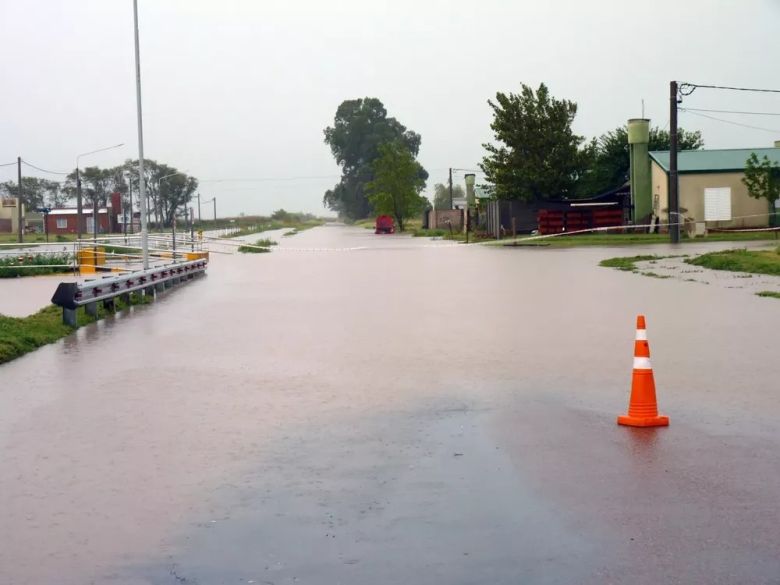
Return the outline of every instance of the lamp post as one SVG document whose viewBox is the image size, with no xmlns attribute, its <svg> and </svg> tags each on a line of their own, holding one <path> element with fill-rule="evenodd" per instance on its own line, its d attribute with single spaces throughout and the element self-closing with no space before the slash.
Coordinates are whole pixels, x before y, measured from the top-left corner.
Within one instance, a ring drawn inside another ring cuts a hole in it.
<svg viewBox="0 0 780 585">
<path fill-rule="evenodd" d="M 77 238 L 81 240 L 83 229 L 83 220 L 82 195 L 80 173 L 80 158 L 86 156 L 110 150 L 124 146 L 124 143 L 120 143 L 115 145 L 98 149 L 77 155 L 76 160 L 76 178 L 77 200 Z M 92 220 L 97 221 L 96 216 Z"/>
<path fill-rule="evenodd" d="M 139 201 L 141 225 L 141 241 L 143 265 L 144 270 L 149 269 L 148 247 L 147 210 L 145 196 L 144 163 L 143 136 L 143 124 L 141 90 L 140 51 L 137 0 L 133 0 L 135 64 L 138 141 L 139 161 L 138 171 L 139 173 Z"/>
</svg>

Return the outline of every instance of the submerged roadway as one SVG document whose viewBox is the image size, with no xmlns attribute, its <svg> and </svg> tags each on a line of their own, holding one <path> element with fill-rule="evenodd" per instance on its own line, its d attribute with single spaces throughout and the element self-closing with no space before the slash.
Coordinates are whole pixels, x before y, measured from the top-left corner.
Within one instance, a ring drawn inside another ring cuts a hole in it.
<svg viewBox="0 0 780 585">
<path fill-rule="evenodd" d="M 375 236 L 368 230 L 327 225 L 287 238 L 269 255 L 213 255 L 208 276 L 164 294 L 158 301 L 96 324 L 0 368 L 0 583 L 23 584 L 418 584 L 775 584 L 780 582 L 780 380 L 777 373 L 780 303 L 738 288 L 650 278 L 598 267 L 600 259 L 643 252 L 637 249 L 510 249 L 460 245 L 399 236 Z M 672 418 L 668 429 L 618 428 L 614 418 L 627 409 L 636 314 L 645 313 L 661 411 Z"/>
</svg>

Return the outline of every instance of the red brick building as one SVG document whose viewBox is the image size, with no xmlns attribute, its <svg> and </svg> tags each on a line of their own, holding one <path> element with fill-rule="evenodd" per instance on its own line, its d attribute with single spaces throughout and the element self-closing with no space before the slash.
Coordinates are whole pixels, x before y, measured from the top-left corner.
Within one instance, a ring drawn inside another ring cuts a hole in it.
<svg viewBox="0 0 780 585">
<path fill-rule="evenodd" d="M 110 199 L 108 207 L 98 208 L 98 233 L 121 233 L 122 229 L 121 217 L 121 197 L 119 193 L 112 193 Z M 77 208 L 53 208 L 47 216 L 47 225 L 49 234 L 73 234 L 78 232 L 77 225 Z M 93 210 L 91 206 L 85 205 L 82 210 L 82 232 L 86 234 L 93 234 L 94 227 Z"/>
</svg>

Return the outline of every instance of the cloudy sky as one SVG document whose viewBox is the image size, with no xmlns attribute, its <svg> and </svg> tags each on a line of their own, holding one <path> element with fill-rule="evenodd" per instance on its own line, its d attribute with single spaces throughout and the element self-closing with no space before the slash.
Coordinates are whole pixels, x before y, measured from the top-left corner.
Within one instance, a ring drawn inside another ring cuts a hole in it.
<svg viewBox="0 0 780 585">
<path fill-rule="evenodd" d="M 708 84 L 780 88 L 780 71 L 775 62 L 780 50 L 780 0 L 467 0 L 139 0 L 146 156 L 173 165 L 200 178 L 203 200 L 216 196 L 219 214 L 266 213 L 280 207 L 322 213 L 322 193 L 338 181 L 338 172 L 322 134 L 343 99 L 371 96 L 381 98 L 391 115 L 422 135 L 420 159 L 434 182 L 445 182 L 448 167 L 474 168 L 483 155 L 481 144 L 491 138 L 488 100 L 498 91 L 517 91 L 520 83 L 547 83 L 554 95 L 578 102 L 577 132 L 594 137 L 643 112 L 659 126 L 668 125 L 668 82 L 672 79 Z M 72 170 L 77 154 L 124 141 L 124 148 L 84 158 L 83 165 L 111 166 L 137 154 L 131 0 L 0 0 L 0 41 L 2 45 L 0 105 L 0 165 L 20 156 L 46 170 Z M 705 114 L 762 129 L 752 129 L 682 112 L 682 127 L 702 130 L 708 148 L 769 146 L 780 137 L 780 117 L 711 113 Z M 780 94 L 750 94 L 699 89 L 683 105 L 703 109 L 780 112 Z M 15 168 L 0 166 L 0 181 L 15 177 Z"/>
</svg>

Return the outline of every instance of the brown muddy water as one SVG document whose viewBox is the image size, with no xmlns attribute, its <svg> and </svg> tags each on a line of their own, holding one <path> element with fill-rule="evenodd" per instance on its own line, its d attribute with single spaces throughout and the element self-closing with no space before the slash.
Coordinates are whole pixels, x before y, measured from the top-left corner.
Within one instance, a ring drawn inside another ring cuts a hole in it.
<svg viewBox="0 0 780 585">
<path fill-rule="evenodd" d="M 643 277 L 596 266 L 605 257 L 643 253 L 643 249 L 493 249 L 393 236 L 374 236 L 369 230 L 327 226 L 280 240 L 280 250 L 261 255 L 214 255 L 207 276 L 160 296 L 157 302 L 85 328 L 66 339 L 0 367 L 0 583 L 24 584 L 399 583 L 777 583 L 780 576 L 780 450 L 777 333 L 780 303 L 741 289 Z M 672 418 L 670 428 L 634 430 L 615 426 L 615 417 L 627 408 L 636 313 L 646 314 L 661 409 Z"/>
</svg>

